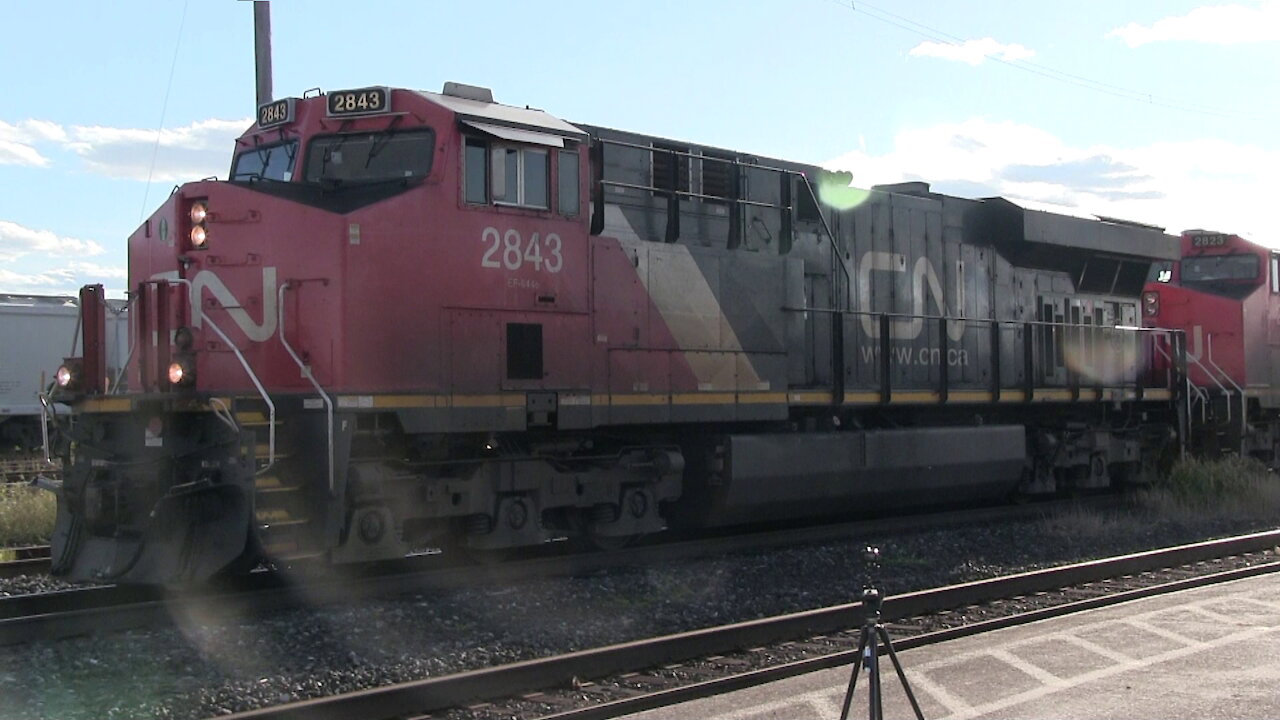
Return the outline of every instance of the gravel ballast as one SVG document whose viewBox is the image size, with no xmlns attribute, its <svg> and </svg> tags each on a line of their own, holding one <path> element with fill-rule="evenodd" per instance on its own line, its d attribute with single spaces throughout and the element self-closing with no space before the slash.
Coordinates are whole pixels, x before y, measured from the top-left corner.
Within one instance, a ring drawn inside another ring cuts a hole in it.
<svg viewBox="0 0 1280 720">
<path fill-rule="evenodd" d="M 1258 521 L 1173 522 L 1115 512 L 1028 522 L 995 523 L 964 529 L 917 533 L 677 562 L 661 567 L 604 572 L 585 577 L 540 579 L 519 584 L 425 593 L 345 607 L 298 608 L 255 620 L 202 623 L 198 610 L 176 627 L 136 630 L 0 649 L 0 695 L 4 718 L 201 718 L 316 696 L 417 679 L 551 654 L 852 601 L 864 583 L 860 548 L 871 542 L 883 547 L 882 589 L 892 594 L 1276 526 Z M 0 580 L 0 595 L 39 581 L 35 577 Z"/>
</svg>

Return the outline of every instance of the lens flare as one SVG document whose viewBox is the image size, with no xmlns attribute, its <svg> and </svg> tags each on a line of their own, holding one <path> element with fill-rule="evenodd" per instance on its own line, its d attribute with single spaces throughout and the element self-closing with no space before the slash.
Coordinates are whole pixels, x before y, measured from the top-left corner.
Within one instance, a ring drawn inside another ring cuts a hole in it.
<svg viewBox="0 0 1280 720">
<path fill-rule="evenodd" d="M 810 179 L 810 183 L 814 186 L 820 203 L 837 211 L 842 211 L 854 208 L 866 201 L 870 195 L 869 191 L 851 186 L 852 174 L 846 171 L 837 172 L 819 171 L 816 177 Z"/>
</svg>

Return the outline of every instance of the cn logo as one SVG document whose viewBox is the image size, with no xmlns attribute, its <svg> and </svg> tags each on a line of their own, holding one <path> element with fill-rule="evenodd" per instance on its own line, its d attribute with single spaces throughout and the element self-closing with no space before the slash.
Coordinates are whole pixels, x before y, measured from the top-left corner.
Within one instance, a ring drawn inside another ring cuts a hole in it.
<svg viewBox="0 0 1280 720">
<path fill-rule="evenodd" d="M 264 267 L 262 271 L 262 299 L 263 315 L 261 323 L 255 322 L 240 302 L 215 273 L 209 270 L 201 270 L 191 279 L 190 302 L 192 308 L 199 308 L 206 289 L 225 311 L 240 330 L 253 342 L 266 342 L 277 330 L 277 276 L 275 267 Z M 179 278 L 176 270 L 151 275 L 151 280 L 163 280 L 174 281 Z M 198 328 L 202 326 L 203 313 L 193 311 L 192 326 Z"/>
<path fill-rule="evenodd" d="M 925 303 L 926 288 L 937 306 L 939 316 L 950 317 L 939 277 L 928 258 L 922 256 L 916 260 L 910 274 L 913 318 L 893 318 L 890 322 L 890 338 L 896 340 L 914 340 L 919 337 L 924 327 Z M 872 307 L 870 279 L 872 271 L 907 273 L 907 260 L 904 254 L 879 251 L 869 251 L 863 255 L 858 264 L 858 283 L 859 309 L 865 312 L 875 312 Z M 879 323 L 871 315 L 860 315 L 861 326 L 868 337 L 879 339 L 880 333 Z M 947 334 L 952 341 L 962 340 L 966 328 L 963 323 L 954 322 L 947 325 Z M 963 312 L 963 278 L 957 272 L 956 300 L 957 310 Z"/>
</svg>

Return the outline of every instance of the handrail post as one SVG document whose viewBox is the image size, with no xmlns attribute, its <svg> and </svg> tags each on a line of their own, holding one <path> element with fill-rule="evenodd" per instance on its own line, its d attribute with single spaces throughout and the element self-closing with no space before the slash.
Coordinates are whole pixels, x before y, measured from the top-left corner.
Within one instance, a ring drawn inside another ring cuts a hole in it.
<svg viewBox="0 0 1280 720">
<path fill-rule="evenodd" d="M 1024 400 L 1030 403 L 1034 398 L 1035 379 L 1034 374 L 1034 325 L 1030 322 L 1025 322 L 1023 336 L 1024 391 Z"/>
<path fill-rule="evenodd" d="M 309 364 L 304 364 L 299 356 L 287 340 L 285 335 L 284 298 L 285 291 L 291 288 L 291 282 L 286 282 L 279 285 L 278 292 L 277 312 L 278 316 L 277 329 L 282 345 L 300 369 L 303 377 L 307 379 L 322 398 L 326 407 L 327 423 L 328 481 L 330 496 L 335 495 L 334 430 L 334 410 L 331 398 L 323 389 L 315 378 Z"/>
<path fill-rule="evenodd" d="M 171 361 L 170 344 L 170 305 L 169 301 L 170 287 L 168 282 L 162 280 L 155 282 L 155 307 L 154 330 L 156 337 L 155 366 L 157 389 L 163 392 L 171 391 L 171 386 L 167 381 L 169 365 Z"/>
<path fill-rule="evenodd" d="M 947 318 L 943 317 L 938 319 L 939 353 L 938 369 L 939 373 L 939 401 L 943 403 L 947 402 L 949 395 L 949 383 L 947 353 L 948 349 Z"/>
<path fill-rule="evenodd" d="M 891 401 L 892 383 L 891 385 L 890 320 L 889 314 L 881 313 L 879 319 L 879 341 L 880 355 L 879 360 L 881 375 L 881 402 L 887 404 Z"/>
<path fill-rule="evenodd" d="M 604 229 L 605 221 L 605 188 L 603 183 L 604 175 L 604 142 L 599 139 L 595 139 L 590 147 L 592 181 L 591 186 L 592 213 L 590 223 L 589 233 L 592 237 L 601 235 Z"/>
<path fill-rule="evenodd" d="M 998 403 L 1001 399 L 1002 382 L 1001 373 L 1001 326 L 999 320 L 992 320 L 990 326 L 991 330 L 990 347 L 992 387 L 992 401 Z"/>
<path fill-rule="evenodd" d="M 668 175 L 670 186 L 667 202 L 667 218 L 664 241 L 668 244 L 677 242 L 680 234 L 679 170 L 679 156 L 673 150 L 661 150 L 670 156 L 671 165 Z M 659 148 L 655 148 L 653 152 L 658 152 Z"/>
</svg>

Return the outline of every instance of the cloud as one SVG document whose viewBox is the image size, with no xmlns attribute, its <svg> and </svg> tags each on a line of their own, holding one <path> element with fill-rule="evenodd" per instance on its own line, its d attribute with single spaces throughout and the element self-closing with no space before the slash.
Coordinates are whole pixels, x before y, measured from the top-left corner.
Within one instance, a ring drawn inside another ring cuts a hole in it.
<svg viewBox="0 0 1280 720">
<path fill-rule="evenodd" d="M 77 262 L 72 262 L 62 266 L 56 267 L 34 268 L 25 271 L 0 268 L 0 293 L 56 295 L 76 295 L 85 284 L 102 284 L 109 297 L 123 296 L 128 272 L 124 266 L 111 266 Z"/>
<path fill-rule="evenodd" d="M 88 276 L 101 279 L 109 278 L 122 280 L 127 278 L 127 269 L 124 265 L 112 266 L 81 262 L 71 262 L 66 269 L 71 273 L 80 276 Z"/>
<path fill-rule="evenodd" d="M 237 120 L 210 119 L 160 131 L 146 129 L 93 126 L 73 126 L 67 129 L 53 122 L 29 119 L 15 125 L 0 121 L 0 164 L 8 164 L 46 167 L 53 163 L 45 153 L 52 149 L 75 153 L 89 172 L 113 178 L 159 182 L 183 182 L 226 174 L 234 141 L 252 122 L 251 117 Z"/>
<path fill-rule="evenodd" d="M 8 293 L 37 292 L 49 294 L 72 294 L 65 289 L 73 282 L 67 273 L 58 271 L 24 274 L 0 268 L 0 291 Z"/>
<path fill-rule="evenodd" d="M 234 141 L 253 121 L 248 118 L 237 120 L 204 120 L 182 127 L 162 130 L 158 135 L 154 130 L 92 126 L 76 126 L 71 129 L 67 147 L 80 156 L 90 171 L 110 177 L 157 182 L 182 182 L 226 174 Z"/>
<path fill-rule="evenodd" d="M 50 161 L 35 148 L 36 143 L 48 141 L 59 142 L 66 140 L 65 133 L 60 126 L 46 121 L 34 120 L 27 120 L 15 125 L 0 120 L 0 164 L 23 165 L 41 167 L 47 166 Z"/>
<path fill-rule="evenodd" d="M 1032 165 L 1013 165 L 1006 168 L 1002 176 L 1013 182 L 1046 182 L 1061 185 L 1066 185 L 1095 192 L 1103 189 L 1124 187 L 1151 178 L 1138 173 L 1134 166 L 1119 162 L 1104 153 L 1088 157 L 1050 164 Z"/>
<path fill-rule="evenodd" d="M 970 40 L 960 44 L 934 42 L 930 41 L 921 43 L 908 52 L 910 56 L 934 57 L 946 60 L 962 62 L 975 66 L 990 58 L 1011 61 L 1027 59 L 1034 56 L 1035 52 L 1019 44 L 1002 44 L 989 37 L 977 40 Z"/>
<path fill-rule="evenodd" d="M 1199 7 L 1184 15 L 1165 17 L 1148 26 L 1132 23 L 1108 32 L 1106 38 L 1119 38 L 1132 48 L 1155 42 L 1184 41 L 1214 44 L 1235 44 L 1274 41 L 1280 39 L 1280 1 L 1270 0 L 1256 5 L 1233 4 Z"/>
<path fill-rule="evenodd" d="M 935 191 L 969 197 L 1000 196 L 1067 206 L 1081 213 L 1111 216 L 1164 226 L 1174 233 L 1197 226 L 1238 233 L 1263 244 L 1280 245 L 1280 221 L 1271 210 L 1270 178 L 1280 159 L 1280 152 L 1216 139 L 1155 143 L 1138 147 L 1074 146 L 1041 129 L 1021 124 L 977 118 L 968 121 L 902 130 L 894 139 L 893 147 L 879 154 L 856 150 L 823 164 L 828 168 L 850 170 L 858 187 L 920 179 L 930 182 Z"/>
<path fill-rule="evenodd" d="M 48 230 L 35 230 L 12 222 L 0 220 L 0 261 L 8 262 L 33 253 L 56 256 L 96 256 L 107 251 L 97 242 L 59 236 Z"/>
</svg>

